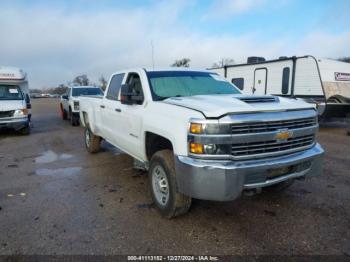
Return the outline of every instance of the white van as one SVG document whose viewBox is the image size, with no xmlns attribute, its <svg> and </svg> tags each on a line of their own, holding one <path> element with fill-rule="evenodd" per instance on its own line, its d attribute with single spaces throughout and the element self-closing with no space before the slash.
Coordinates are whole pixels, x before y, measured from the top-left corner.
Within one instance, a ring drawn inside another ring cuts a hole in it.
<svg viewBox="0 0 350 262">
<path fill-rule="evenodd" d="M 346 117 L 350 112 L 350 63 L 341 62 L 336 60 L 315 58 L 316 57 L 308 55 L 300 57 L 281 57 L 278 59 L 266 61 L 264 58 L 254 57 L 249 57 L 247 63 L 243 64 L 230 65 L 211 69 L 223 76 L 232 83 L 236 85 L 243 93 L 249 95 L 253 94 L 258 95 L 270 94 L 274 95 L 298 98 L 312 103 L 316 103 L 320 115 L 329 116 Z"/>
<path fill-rule="evenodd" d="M 0 129 L 12 129 L 21 133 L 21 134 L 28 135 L 30 132 L 31 108 L 27 75 L 24 71 L 18 68 L 12 67 L 8 67 L 0 66 Z"/>
</svg>

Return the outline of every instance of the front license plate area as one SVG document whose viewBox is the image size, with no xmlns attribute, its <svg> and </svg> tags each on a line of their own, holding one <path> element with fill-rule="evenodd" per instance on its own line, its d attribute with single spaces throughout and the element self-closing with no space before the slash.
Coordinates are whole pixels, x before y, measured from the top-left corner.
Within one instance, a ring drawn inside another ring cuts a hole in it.
<svg viewBox="0 0 350 262">
<path fill-rule="evenodd" d="M 285 175 L 290 174 L 293 168 L 293 166 L 288 166 L 284 167 L 270 169 L 268 170 L 267 175 L 268 178 L 274 178 Z"/>
</svg>

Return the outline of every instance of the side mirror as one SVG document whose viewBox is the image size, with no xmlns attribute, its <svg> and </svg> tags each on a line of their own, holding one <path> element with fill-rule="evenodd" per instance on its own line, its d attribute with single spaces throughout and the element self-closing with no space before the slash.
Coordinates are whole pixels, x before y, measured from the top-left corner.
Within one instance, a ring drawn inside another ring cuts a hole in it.
<svg viewBox="0 0 350 262">
<path fill-rule="evenodd" d="M 68 100 L 68 95 L 62 95 L 61 98 L 65 100 Z"/>
<path fill-rule="evenodd" d="M 132 91 L 129 84 L 123 84 L 121 87 L 120 100 L 122 104 L 126 104 L 130 105 L 135 104 L 140 104 L 142 103 L 144 99 L 143 95 L 136 94 L 133 92 Z"/>
<path fill-rule="evenodd" d="M 27 109 L 31 109 L 31 104 L 30 97 L 27 93 L 25 96 L 25 100 L 27 107 Z"/>
</svg>

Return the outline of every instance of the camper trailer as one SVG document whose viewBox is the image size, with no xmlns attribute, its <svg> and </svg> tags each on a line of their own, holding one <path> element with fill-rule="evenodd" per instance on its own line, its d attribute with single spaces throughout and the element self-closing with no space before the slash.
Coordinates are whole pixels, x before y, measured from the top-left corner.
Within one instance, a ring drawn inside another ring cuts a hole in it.
<svg viewBox="0 0 350 262">
<path fill-rule="evenodd" d="M 300 57 L 281 57 L 278 59 L 266 61 L 263 57 L 249 57 L 246 64 L 241 64 L 231 65 L 210 69 L 223 76 L 239 88 L 245 94 L 263 95 L 268 94 L 291 97 L 304 100 L 317 105 L 319 115 L 326 117 L 346 117 L 350 112 L 350 63 L 347 63 L 329 59 L 318 59 L 312 56 L 308 55 Z"/>
<path fill-rule="evenodd" d="M 19 132 L 26 135 L 30 133 L 31 108 L 27 75 L 24 71 L 18 68 L 10 67 L 6 67 L 0 66 L 0 129 L 11 129 Z"/>
</svg>

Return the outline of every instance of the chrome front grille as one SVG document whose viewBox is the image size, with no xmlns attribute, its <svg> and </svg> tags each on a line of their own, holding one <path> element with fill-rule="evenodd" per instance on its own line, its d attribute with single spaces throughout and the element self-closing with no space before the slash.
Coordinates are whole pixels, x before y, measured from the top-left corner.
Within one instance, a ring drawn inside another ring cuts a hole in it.
<svg viewBox="0 0 350 262">
<path fill-rule="evenodd" d="M 311 146 L 314 142 L 314 134 L 310 135 L 302 136 L 290 138 L 284 141 L 278 141 L 274 140 L 259 142 L 242 143 L 238 143 L 232 144 L 232 156 L 237 157 L 251 157 L 256 155 L 263 156 L 267 154 L 275 154 L 279 152 L 285 153 L 289 151 L 295 151 L 295 149 L 302 149 Z"/>
<path fill-rule="evenodd" d="M 281 129 L 295 129 L 300 128 L 311 127 L 317 124 L 317 121 L 315 117 L 310 117 L 312 118 L 303 118 L 290 120 L 274 121 L 262 122 L 264 121 L 258 122 L 253 122 L 234 124 L 231 125 L 232 134 L 237 134 L 258 133 L 269 132 L 273 131 L 277 131 Z"/>
<path fill-rule="evenodd" d="M 245 160 L 282 156 L 306 150 L 312 147 L 316 144 L 316 136 L 318 128 L 317 113 L 314 109 L 307 109 L 303 110 L 295 110 L 275 112 L 259 112 L 253 113 L 231 114 L 225 116 L 220 119 L 218 124 L 213 120 L 199 120 L 198 123 L 205 123 L 211 132 L 200 134 L 188 134 L 188 141 L 204 145 L 216 145 L 217 149 L 215 153 L 191 154 L 190 155 L 197 158 L 208 159 Z M 209 126 L 213 124 L 215 128 Z M 196 120 L 191 121 L 196 122 Z"/>
<path fill-rule="evenodd" d="M 0 111 L 0 118 L 4 118 L 11 117 L 14 115 L 14 110 L 10 110 L 12 111 Z"/>
</svg>

